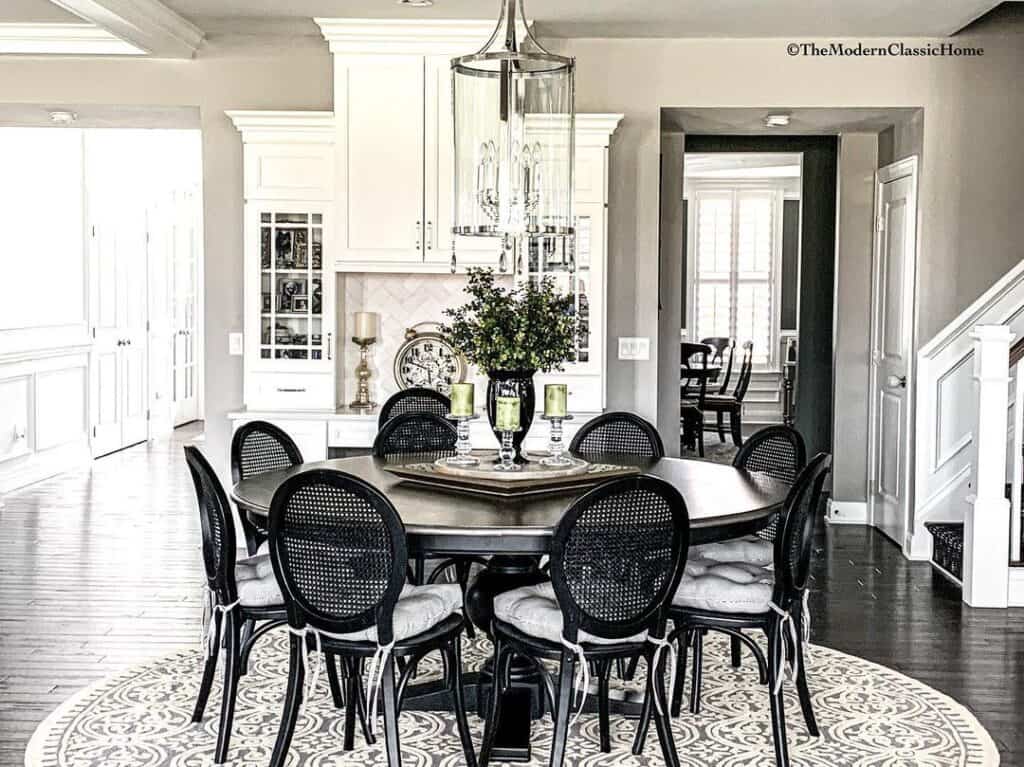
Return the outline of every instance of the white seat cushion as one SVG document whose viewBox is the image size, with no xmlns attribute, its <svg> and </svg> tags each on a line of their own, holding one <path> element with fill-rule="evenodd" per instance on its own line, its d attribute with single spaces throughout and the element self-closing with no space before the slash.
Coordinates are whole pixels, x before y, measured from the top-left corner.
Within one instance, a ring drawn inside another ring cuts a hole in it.
<svg viewBox="0 0 1024 767">
<path fill-rule="evenodd" d="M 252 577 L 240 578 L 236 566 L 236 584 L 237 592 L 240 603 L 243 607 L 260 607 L 283 606 L 284 600 L 273 572 L 264 577 Z"/>
<path fill-rule="evenodd" d="M 399 599 L 395 606 L 393 616 L 393 632 L 395 641 L 401 641 L 428 630 L 461 609 L 462 603 L 462 594 L 459 584 L 432 584 L 419 586 L 407 584 L 403 588 Z M 362 631 L 336 636 L 346 641 L 363 641 L 376 642 L 378 637 L 376 625 Z"/>
<path fill-rule="evenodd" d="M 774 586 L 774 574 L 770 569 L 746 563 L 716 563 L 703 559 L 691 574 L 690 562 L 671 603 L 676 606 L 726 613 L 761 613 L 768 610 L 768 604 L 771 600 Z"/>
<path fill-rule="evenodd" d="M 744 537 L 715 543 L 692 547 L 689 555 L 691 559 L 706 560 L 711 560 L 719 562 L 743 562 L 761 566 L 772 565 L 774 556 L 774 544 L 754 536 Z"/>
<path fill-rule="evenodd" d="M 257 579 L 268 577 L 273 577 L 273 568 L 269 554 L 259 554 L 240 560 L 236 564 L 236 568 L 235 573 L 237 581 Z"/>
<path fill-rule="evenodd" d="M 557 643 L 561 642 L 563 627 L 563 618 L 551 582 L 547 582 L 535 585 L 523 587 L 497 595 L 494 600 L 494 613 L 495 617 L 529 635 Z M 578 638 L 579 643 L 608 644 L 646 641 L 647 631 L 625 639 L 610 639 L 595 636 L 580 630 Z"/>
</svg>

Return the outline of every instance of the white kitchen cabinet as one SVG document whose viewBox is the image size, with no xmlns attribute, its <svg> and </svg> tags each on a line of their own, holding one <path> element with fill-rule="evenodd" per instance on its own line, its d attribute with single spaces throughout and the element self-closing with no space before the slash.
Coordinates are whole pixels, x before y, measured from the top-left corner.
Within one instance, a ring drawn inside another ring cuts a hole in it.
<svg viewBox="0 0 1024 767">
<path fill-rule="evenodd" d="M 243 136 L 246 199 L 244 217 L 244 400 L 247 407 L 298 409 L 335 408 L 335 380 L 338 343 L 335 306 L 336 280 L 333 270 L 334 164 L 334 119 L 332 113 L 270 112 L 229 112 Z M 283 193 L 281 199 L 265 197 L 271 193 Z"/>
</svg>

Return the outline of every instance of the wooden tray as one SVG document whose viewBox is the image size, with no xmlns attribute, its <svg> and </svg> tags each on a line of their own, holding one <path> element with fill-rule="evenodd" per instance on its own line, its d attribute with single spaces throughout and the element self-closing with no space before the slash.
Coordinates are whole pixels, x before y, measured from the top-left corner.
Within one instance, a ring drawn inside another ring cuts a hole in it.
<svg viewBox="0 0 1024 767">
<path fill-rule="evenodd" d="M 509 473 L 487 469 L 494 464 L 493 456 L 482 457 L 479 469 L 467 471 L 463 468 L 456 473 L 440 468 L 432 462 L 384 465 L 383 469 L 407 481 L 443 490 L 504 498 L 529 497 L 578 489 L 585 489 L 609 479 L 640 474 L 639 467 L 602 463 L 588 464 L 582 469 L 570 473 L 563 470 L 548 469 L 533 461 L 528 461 L 521 472 Z"/>
</svg>

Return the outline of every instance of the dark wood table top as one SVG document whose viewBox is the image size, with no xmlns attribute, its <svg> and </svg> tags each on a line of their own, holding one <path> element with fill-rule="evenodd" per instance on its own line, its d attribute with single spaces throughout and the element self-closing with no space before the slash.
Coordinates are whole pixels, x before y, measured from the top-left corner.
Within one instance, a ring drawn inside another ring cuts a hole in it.
<svg viewBox="0 0 1024 767">
<path fill-rule="evenodd" d="M 301 464 L 290 469 L 263 474 L 237 483 L 232 494 L 236 503 L 258 522 L 267 514 L 274 493 L 287 477 L 312 469 L 333 469 L 348 472 L 378 487 L 395 505 L 410 537 L 423 538 L 422 547 L 449 551 L 494 551 L 530 553 L 545 550 L 552 531 L 568 506 L 586 490 L 575 490 L 538 497 L 508 499 L 447 492 L 408 482 L 383 469 L 384 459 L 367 456 Z M 593 458 L 604 462 L 635 465 L 645 472 L 667 480 L 679 490 L 686 501 L 691 522 L 691 543 L 703 543 L 730 538 L 760 529 L 781 506 L 789 486 L 766 475 L 742 471 L 727 465 L 684 459 L 633 459 L 618 455 Z"/>
</svg>

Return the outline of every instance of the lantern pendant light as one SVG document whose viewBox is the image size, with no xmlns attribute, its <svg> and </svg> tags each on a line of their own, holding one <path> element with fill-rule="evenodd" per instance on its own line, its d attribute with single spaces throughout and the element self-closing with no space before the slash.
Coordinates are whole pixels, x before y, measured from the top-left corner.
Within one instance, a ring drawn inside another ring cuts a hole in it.
<svg viewBox="0 0 1024 767">
<path fill-rule="evenodd" d="M 569 249 L 575 234 L 573 212 L 575 59 L 550 53 L 537 42 L 525 20 L 522 0 L 503 0 L 495 32 L 479 52 L 451 60 L 454 137 L 454 212 L 453 235 L 498 238 L 502 243 L 501 271 L 510 260 L 515 270 L 532 238 L 553 240 L 550 245 Z M 455 240 L 453 236 L 452 271 L 456 268 Z"/>
</svg>

